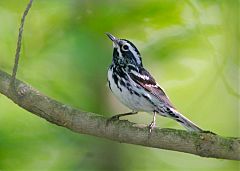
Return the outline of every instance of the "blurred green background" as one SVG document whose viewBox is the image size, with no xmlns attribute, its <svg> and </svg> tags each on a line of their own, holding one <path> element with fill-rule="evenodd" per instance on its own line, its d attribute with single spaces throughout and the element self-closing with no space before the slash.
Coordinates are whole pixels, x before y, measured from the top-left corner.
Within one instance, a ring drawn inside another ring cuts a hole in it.
<svg viewBox="0 0 240 171">
<path fill-rule="evenodd" d="M 125 38 L 134 42 L 140 50 L 143 58 L 144 65 L 167 92 L 169 96 L 178 109 L 193 121 L 202 127 L 224 136 L 239 136 L 239 118 L 238 106 L 240 101 L 238 80 L 240 68 L 239 63 L 239 0 L 197 1 L 169 0 L 134 0 L 130 1 L 124 0 L 119 1 L 109 0 L 102 1 L 92 0 L 35 0 L 26 21 L 18 77 L 31 85 L 45 94 L 62 102 L 86 111 L 96 112 L 108 116 L 129 111 L 117 101 L 110 92 L 106 83 L 107 71 L 112 59 L 112 44 L 104 33 L 109 32 L 120 38 Z M 239 169 L 239 162 L 204 158 L 188 154 L 119 143 L 86 135 L 76 134 L 64 128 L 53 125 L 42 119 L 20 108 L 4 96 L 0 94 L 0 170 L 49 171 L 89 171 L 105 170 L 136 171 L 146 170 L 177 171 L 197 170 L 202 171 L 234 171 Z M 28 0 L 0 0 L 0 69 L 10 73 L 13 64 L 20 19 Z M 127 117 L 130 121 L 147 124 L 151 121 L 152 115 L 143 113 Z M 157 117 L 157 126 L 184 129 L 175 122 L 162 117 Z"/>
</svg>

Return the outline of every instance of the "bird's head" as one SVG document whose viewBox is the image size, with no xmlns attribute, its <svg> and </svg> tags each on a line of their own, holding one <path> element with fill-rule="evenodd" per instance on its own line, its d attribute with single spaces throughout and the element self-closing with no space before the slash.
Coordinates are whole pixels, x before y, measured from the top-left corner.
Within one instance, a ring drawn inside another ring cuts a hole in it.
<svg viewBox="0 0 240 171">
<path fill-rule="evenodd" d="M 124 65 L 131 64 L 137 66 L 142 67 L 142 61 L 141 56 L 138 50 L 134 44 L 128 40 L 124 39 L 119 39 L 109 33 L 106 33 L 106 34 L 113 43 L 113 61 L 115 64 Z"/>
</svg>

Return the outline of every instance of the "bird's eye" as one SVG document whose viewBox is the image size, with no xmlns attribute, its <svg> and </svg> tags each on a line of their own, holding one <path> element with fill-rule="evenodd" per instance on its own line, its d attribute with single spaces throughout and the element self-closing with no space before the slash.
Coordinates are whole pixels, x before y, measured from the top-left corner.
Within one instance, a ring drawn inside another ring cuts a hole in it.
<svg viewBox="0 0 240 171">
<path fill-rule="evenodd" d="M 126 44 L 122 46 L 122 50 L 124 51 L 128 51 L 129 49 L 128 44 L 127 46 Z"/>
</svg>

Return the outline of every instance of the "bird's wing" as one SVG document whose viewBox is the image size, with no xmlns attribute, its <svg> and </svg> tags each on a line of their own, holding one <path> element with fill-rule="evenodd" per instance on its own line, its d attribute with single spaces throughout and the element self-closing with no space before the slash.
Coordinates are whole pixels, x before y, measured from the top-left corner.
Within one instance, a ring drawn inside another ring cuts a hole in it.
<svg viewBox="0 0 240 171">
<path fill-rule="evenodd" d="M 154 79 L 150 74 L 148 71 L 143 68 L 139 68 L 138 72 L 135 70 L 130 70 L 128 74 L 129 74 L 130 78 L 137 84 L 144 88 L 147 91 L 156 97 L 162 102 L 166 104 L 168 106 L 175 109 L 175 108 L 170 101 L 168 97 L 165 93 L 163 89 L 158 85 Z"/>
</svg>

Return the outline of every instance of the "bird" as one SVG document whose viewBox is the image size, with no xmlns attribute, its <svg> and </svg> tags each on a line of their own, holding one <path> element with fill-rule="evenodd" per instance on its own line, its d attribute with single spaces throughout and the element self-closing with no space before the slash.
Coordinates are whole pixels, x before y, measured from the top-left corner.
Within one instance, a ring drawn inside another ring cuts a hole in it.
<svg viewBox="0 0 240 171">
<path fill-rule="evenodd" d="M 159 85 L 152 76 L 143 66 L 142 58 L 139 51 L 134 44 L 130 41 L 126 39 L 121 39 L 117 38 L 109 33 L 105 33 L 108 37 L 113 43 L 113 51 L 112 62 L 108 69 L 107 78 L 109 87 L 111 91 L 116 97 L 119 101 L 131 110 L 131 112 L 116 115 L 112 116 L 109 120 L 117 120 L 121 117 L 129 115 L 137 114 L 138 112 L 142 112 L 153 113 L 153 118 L 150 124 L 148 126 L 150 134 L 156 125 L 156 115 L 158 114 L 164 117 L 170 118 L 176 121 L 189 131 L 200 132 L 204 131 L 201 128 L 184 116 L 176 109 L 163 89 Z"/>
</svg>

